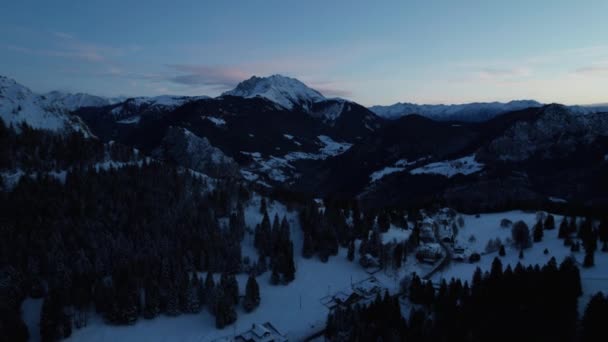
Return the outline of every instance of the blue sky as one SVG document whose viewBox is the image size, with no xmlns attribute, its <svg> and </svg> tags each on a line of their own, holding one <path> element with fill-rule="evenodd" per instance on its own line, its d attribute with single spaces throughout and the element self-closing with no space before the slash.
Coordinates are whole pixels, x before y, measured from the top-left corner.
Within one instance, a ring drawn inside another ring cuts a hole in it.
<svg viewBox="0 0 608 342">
<path fill-rule="evenodd" d="M 39 92 L 52 90 L 81 91 L 107 96 L 175 94 L 215 96 L 253 75 L 263 76 L 278 73 L 298 78 L 328 96 L 341 96 L 368 105 L 402 101 L 422 103 L 452 103 L 520 99 L 577 104 L 608 102 L 608 25 L 606 21 L 608 1 L 527 0 L 487 1 L 328 1 L 253 0 L 245 1 L 88 1 L 0 1 L 0 72 Z"/>
</svg>

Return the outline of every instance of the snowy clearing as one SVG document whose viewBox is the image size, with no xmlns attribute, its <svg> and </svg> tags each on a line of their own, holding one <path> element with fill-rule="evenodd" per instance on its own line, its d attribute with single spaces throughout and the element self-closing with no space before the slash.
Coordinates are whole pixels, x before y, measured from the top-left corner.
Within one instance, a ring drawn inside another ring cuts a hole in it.
<svg viewBox="0 0 608 342">
<path fill-rule="evenodd" d="M 458 174 L 469 175 L 481 171 L 485 165 L 476 161 L 474 155 L 461 158 L 453 160 L 437 162 L 428 164 L 410 171 L 411 174 L 438 174 L 450 178 Z"/>
</svg>

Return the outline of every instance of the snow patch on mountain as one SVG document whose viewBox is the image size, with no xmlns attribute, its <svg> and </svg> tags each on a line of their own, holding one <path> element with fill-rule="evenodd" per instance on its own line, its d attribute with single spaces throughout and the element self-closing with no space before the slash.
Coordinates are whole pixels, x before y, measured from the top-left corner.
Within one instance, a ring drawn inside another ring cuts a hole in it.
<svg viewBox="0 0 608 342">
<path fill-rule="evenodd" d="M 483 170 L 484 164 L 480 163 L 475 160 L 475 155 L 468 156 L 453 160 L 443 161 L 431 163 L 409 171 L 412 174 L 435 174 L 444 176 L 450 178 L 458 174 L 469 175 Z"/>
<path fill-rule="evenodd" d="M 202 116 L 202 118 L 211 122 L 217 126 L 223 126 L 227 123 L 226 122 L 224 119 L 211 116 Z"/>
<path fill-rule="evenodd" d="M 122 124 L 137 124 L 140 122 L 141 118 L 141 116 L 134 116 L 132 117 L 131 117 L 117 121 L 117 123 Z"/>
<path fill-rule="evenodd" d="M 338 142 L 334 141 L 331 137 L 325 135 L 321 135 L 317 137 L 325 146 L 320 149 L 320 152 L 327 157 L 332 156 L 336 156 L 345 152 L 352 147 L 352 144 L 344 142 Z"/>
<path fill-rule="evenodd" d="M 423 157 L 411 162 L 406 159 L 401 159 L 395 162 L 393 166 L 388 166 L 380 170 L 373 172 L 370 176 L 370 180 L 372 183 L 377 181 L 390 174 L 404 171 L 406 168 L 426 159 L 429 157 Z"/>
</svg>

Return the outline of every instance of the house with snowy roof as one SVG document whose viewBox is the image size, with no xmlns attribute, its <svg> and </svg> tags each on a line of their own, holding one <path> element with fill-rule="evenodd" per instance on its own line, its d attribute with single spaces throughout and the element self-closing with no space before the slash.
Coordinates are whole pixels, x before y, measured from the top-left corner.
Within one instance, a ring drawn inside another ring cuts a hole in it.
<svg viewBox="0 0 608 342">
<path fill-rule="evenodd" d="M 235 336 L 234 341 L 237 342 L 287 342 L 288 340 L 285 336 L 278 331 L 270 322 L 268 322 L 261 324 L 253 324 L 251 329 L 239 335 Z"/>
</svg>

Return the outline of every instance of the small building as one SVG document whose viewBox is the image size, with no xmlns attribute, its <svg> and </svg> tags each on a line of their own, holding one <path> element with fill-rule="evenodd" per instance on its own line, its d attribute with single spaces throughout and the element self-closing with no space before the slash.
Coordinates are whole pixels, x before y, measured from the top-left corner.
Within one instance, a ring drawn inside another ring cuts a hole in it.
<svg viewBox="0 0 608 342">
<path fill-rule="evenodd" d="M 239 335 L 235 336 L 234 341 L 237 342 L 287 342 L 288 340 L 285 336 L 278 331 L 270 322 L 268 322 L 261 324 L 253 324 L 251 329 Z"/>
<path fill-rule="evenodd" d="M 372 276 L 363 280 L 352 285 L 353 291 L 362 297 L 370 299 L 375 298 L 377 293 L 382 293 L 385 288 L 376 278 Z"/>
<path fill-rule="evenodd" d="M 433 242 L 435 241 L 435 237 L 434 224 L 424 223 L 420 226 L 420 234 L 419 236 L 421 241 L 425 243 Z"/>
<path fill-rule="evenodd" d="M 436 262 L 437 260 L 441 259 L 443 255 L 442 250 L 442 246 L 437 243 L 428 243 L 419 247 L 416 253 L 416 257 L 419 261 L 432 264 Z"/>
</svg>

